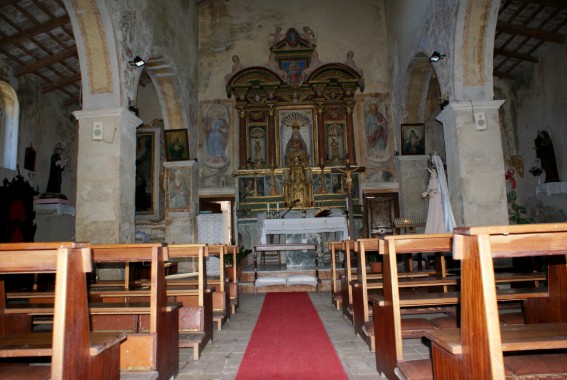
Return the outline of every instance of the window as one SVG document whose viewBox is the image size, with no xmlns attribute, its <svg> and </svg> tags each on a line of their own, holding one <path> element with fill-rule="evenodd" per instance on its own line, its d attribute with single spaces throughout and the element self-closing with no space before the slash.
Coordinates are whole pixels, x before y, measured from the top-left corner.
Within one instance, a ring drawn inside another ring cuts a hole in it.
<svg viewBox="0 0 567 380">
<path fill-rule="evenodd" d="M 12 170 L 16 170 L 18 143 L 19 104 L 15 90 L 6 82 L 0 81 L 0 163 L 0 167 Z"/>
</svg>

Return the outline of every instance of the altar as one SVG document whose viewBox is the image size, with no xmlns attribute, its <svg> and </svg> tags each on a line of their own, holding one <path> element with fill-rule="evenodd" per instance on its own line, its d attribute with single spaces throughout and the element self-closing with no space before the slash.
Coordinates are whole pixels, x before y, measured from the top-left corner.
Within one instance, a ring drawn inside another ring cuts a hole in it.
<svg viewBox="0 0 567 380">
<path fill-rule="evenodd" d="M 326 241 L 335 241 L 348 239 L 348 230 L 346 218 L 343 216 L 338 217 L 310 218 L 268 219 L 263 220 L 261 235 L 260 240 L 260 244 L 265 244 L 278 243 L 282 244 L 297 243 L 313 243 L 318 245 L 317 255 L 321 256 L 327 247 Z M 298 267 L 307 268 L 315 265 L 314 252 L 288 252 L 285 254 L 287 267 Z"/>
</svg>

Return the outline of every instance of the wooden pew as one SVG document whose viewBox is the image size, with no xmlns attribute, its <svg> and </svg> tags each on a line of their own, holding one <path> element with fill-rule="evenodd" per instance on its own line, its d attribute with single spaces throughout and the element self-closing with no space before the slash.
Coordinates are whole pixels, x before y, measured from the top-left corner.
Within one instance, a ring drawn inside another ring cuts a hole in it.
<svg viewBox="0 0 567 380">
<path fill-rule="evenodd" d="M 178 351 L 179 333 L 179 304 L 168 305 L 167 301 L 164 262 L 168 259 L 168 249 L 167 245 L 156 243 L 145 244 L 124 244 L 92 245 L 93 261 L 97 263 L 151 262 L 150 298 L 149 305 L 145 304 L 118 303 L 104 306 L 109 310 L 97 312 L 97 307 L 91 307 L 91 325 L 94 331 L 114 331 L 124 329 L 128 332 L 126 341 L 121 344 L 121 371 L 148 372 L 157 371 L 160 379 L 168 379 L 177 374 L 179 370 L 179 355 Z"/>
<path fill-rule="evenodd" d="M 334 307 L 338 310 L 342 310 L 342 295 L 340 287 L 340 281 L 343 274 L 339 275 L 340 272 L 337 269 L 337 256 L 338 252 L 342 251 L 344 246 L 343 242 L 339 241 L 334 242 L 328 242 L 329 251 L 331 255 L 331 289 L 332 303 Z"/>
<path fill-rule="evenodd" d="M 345 253 L 345 268 L 343 277 L 341 279 L 341 287 L 342 309 L 343 316 L 351 321 L 354 326 L 353 307 L 353 303 L 352 282 L 356 275 L 356 269 L 352 267 L 352 259 L 358 250 L 358 242 L 354 240 L 343 240 L 343 249 Z"/>
<path fill-rule="evenodd" d="M 181 302 L 183 306 L 179 309 L 179 347 L 188 347 L 193 348 L 193 360 L 199 360 L 202 351 L 208 342 L 213 339 L 213 290 L 207 285 L 206 264 L 206 258 L 208 255 L 208 246 L 205 244 L 170 244 L 168 248 L 170 260 L 179 260 L 190 258 L 197 260 L 197 279 L 189 281 L 179 276 L 167 280 L 167 292 L 168 296 L 175 296 L 176 302 Z M 189 291 L 197 289 L 197 293 Z"/>
<path fill-rule="evenodd" d="M 25 378 L 30 379 L 119 379 L 120 343 L 127 338 L 124 333 L 91 333 L 89 327 L 88 299 L 85 273 L 92 271 L 91 250 L 86 243 L 16 243 L 0 244 L 0 273 L 35 273 L 56 272 L 53 332 L 35 333 L 14 332 L 6 312 L 4 280 L 0 280 L 0 344 L 0 357 L 18 359 L 35 357 L 51 357 L 51 366 L 24 366 L 20 365 L 0 366 L 0 378 L 7 379 Z"/>
<path fill-rule="evenodd" d="M 387 250 L 385 237 L 381 239 L 375 238 L 358 240 L 359 248 L 357 255 L 357 263 L 358 271 L 356 281 L 353 279 L 353 303 L 355 332 L 368 344 L 371 351 L 375 353 L 375 328 L 373 320 L 373 310 L 369 305 L 369 294 L 380 295 L 388 285 L 384 284 L 385 276 L 381 273 L 366 273 L 367 254 L 379 254 L 384 255 Z M 422 288 L 428 290 L 439 288 L 446 292 L 448 287 L 457 285 L 457 280 L 454 276 L 448 277 L 443 256 L 437 251 L 436 264 L 436 270 L 411 271 L 398 273 L 397 268 L 398 257 L 394 254 L 392 260 L 396 267 L 396 273 L 388 273 L 396 278 L 395 286 L 410 289 Z M 404 320 L 404 332 L 407 337 L 420 337 L 424 330 L 433 326 L 428 320 L 421 318 L 414 318 Z M 414 252 L 407 251 L 407 256 L 411 257 Z M 451 246 L 447 245 L 446 250 L 450 252 Z M 395 235 L 403 238 L 409 235 Z"/>
<path fill-rule="evenodd" d="M 432 331 L 426 335 L 432 342 L 433 373 L 436 379 L 504 379 L 506 375 L 522 377 L 541 374 L 567 377 L 567 266 L 565 256 L 567 252 L 567 224 L 544 224 L 455 228 L 454 258 L 461 261 L 462 272 L 460 329 L 449 329 L 442 331 Z M 503 257 L 523 257 L 528 256 L 548 256 L 548 297 L 525 300 L 526 325 L 501 326 L 498 316 L 497 295 L 493 259 Z M 547 355 L 542 351 L 561 349 L 559 355 L 552 351 Z M 404 367 L 399 365 L 398 369 L 403 372 Z M 520 352 L 524 354 L 536 354 L 516 356 Z"/>
<path fill-rule="evenodd" d="M 236 245 L 227 245 L 227 250 L 226 254 L 232 255 L 232 260 L 233 264 L 232 269 L 233 273 L 232 277 L 234 281 L 229 283 L 229 296 L 230 300 L 231 314 L 234 315 L 239 307 L 239 290 L 238 279 L 237 256 L 239 252 L 239 247 Z"/>
<path fill-rule="evenodd" d="M 213 319 L 217 326 L 217 331 L 221 331 L 224 323 L 230 319 L 230 303 L 229 282 L 225 270 L 224 257 L 227 253 L 227 245 L 223 244 L 212 244 L 208 246 L 209 250 L 209 255 L 214 255 L 219 257 L 219 280 L 208 278 L 208 284 L 215 286 L 215 291 L 213 294 Z"/>
</svg>

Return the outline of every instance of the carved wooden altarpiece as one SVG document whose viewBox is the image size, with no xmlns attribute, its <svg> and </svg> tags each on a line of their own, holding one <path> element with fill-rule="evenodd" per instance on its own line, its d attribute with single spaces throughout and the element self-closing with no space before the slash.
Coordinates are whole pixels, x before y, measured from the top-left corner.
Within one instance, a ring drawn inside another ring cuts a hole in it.
<svg viewBox="0 0 567 380">
<path fill-rule="evenodd" d="M 343 166 L 347 160 L 356 166 L 356 156 L 353 127 L 353 114 L 356 92 L 364 90 L 364 79 L 357 69 L 343 63 L 323 63 L 318 57 L 316 41 L 313 35 L 300 34 L 295 28 L 289 28 L 288 32 L 270 40 L 269 62 L 246 68 L 227 75 L 226 91 L 229 98 L 234 97 L 238 112 L 239 146 L 238 170 L 234 173 L 235 177 L 253 177 L 258 184 L 257 178 L 271 177 L 270 194 L 261 194 L 272 198 L 263 200 L 263 204 L 271 202 L 290 204 L 301 193 L 301 200 L 296 206 L 301 208 L 322 205 L 327 183 L 314 190 L 313 180 L 317 174 L 320 182 L 334 166 Z M 240 195 L 239 199 L 251 202 L 259 196 L 258 186 L 247 196 Z M 304 169 L 302 177 L 292 173 L 299 167 L 293 163 L 298 156 Z M 302 182 L 302 188 L 297 188 L 299 177 L 306 179 Z M 297 191 L 289 191 L 292 182 Z M 344 192 L 341 188 L 341 196 L 344 203 Z"/>
</svg>

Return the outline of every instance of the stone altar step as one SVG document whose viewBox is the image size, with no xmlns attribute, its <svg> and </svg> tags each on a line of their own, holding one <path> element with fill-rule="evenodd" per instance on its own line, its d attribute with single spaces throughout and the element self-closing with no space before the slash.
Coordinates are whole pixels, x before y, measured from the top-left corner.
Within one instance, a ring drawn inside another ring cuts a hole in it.
<svg viewBox="0 0 567 380">
<path fill-rule="evenodd" d="M 305 285 L 293 285 L 289 286 L 283 285 L 275 285 L 260 287 L 256 289 L 254 285 L 254 269 L 247 267 L 243 269 L 239 282 L 239 291 L 242 293 L 249 293 L 282 292 L 305 291 L 316 291 L 315 286 Z M 285 265 L 281 266 L 276 265 L 272 266 L 267 265 L 258 270 L 258 277 L 266 276 L 287 278 L 294 275 L 314 275 L 316 271 L 312 268 L 306 269 L 297 269 L 299 268 L 288 269 Z M 319 287 L 319 291 L 331 291 L 331 268 L 323 268 L 319 270 L 319 276 L 321 283 Z M 338 270 L 342 274 L 342 268 Z"/>
</svg>

